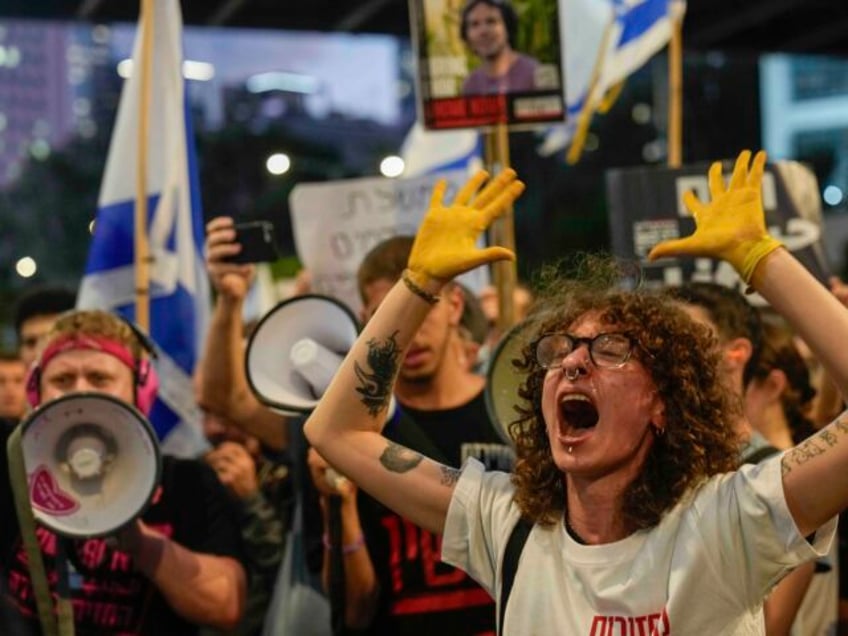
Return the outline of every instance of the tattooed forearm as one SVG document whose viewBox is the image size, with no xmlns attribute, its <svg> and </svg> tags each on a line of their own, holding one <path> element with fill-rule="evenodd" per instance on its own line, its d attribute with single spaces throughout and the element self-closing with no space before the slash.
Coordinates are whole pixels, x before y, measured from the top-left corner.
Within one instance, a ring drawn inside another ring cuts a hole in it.
<svg viewBox="0 0 848 636">
<path fill-rule="evenodd" d="M 827 429 L 823 429 L 817 436 L 829 447 L 835 446 L 838 442 L 838 437 L 834 432 Z"/>
<path fill-rule="evenodd" d="M 380 462 L 388 471 L 399 473 L 405 473 L 419 465 L 424 457 L 420 454 L 390 441 L 380 457 Z"/>
<path fill-rule="evenodd" d="M 360 393 L 362 402 L 366 407 L 370 416 L 375 416 L 388 405 L 392 390 L 392 382 L 397 370 L 400 351 L 395 338 L 398 332 L 396 330 L 382 345 L 374 338 L 370 339 L 366 344 L 368 348 L 367 359 L 367 369 L 355 361 L 355 373 L 359 382 L 356 391 Z"/>
<path fill-rule="evenodd" d="M 806 440 L 786 453 L 782 460 L 782 471 L 783 475 L 788 474 L 794 468 L 803 465 L 815 457 L 824 453 L 826 449 L 819 443 L 816 437 L 814 437 Z"/>
<path fill-rule="evenodd" d="M 842 434 L 848 433 L 846 422 L 839 418 L 829 426 L 790 450 L 782 458 L 782 472 L 784 476 L 791 472 L 793 468 L 800 466 L 817 456 L 821 455 L 841 441 Z"/>
<path fill-rule="evenodd" d="M 450 467 L 442 465 L 441 468 L 442 477 L 441 478 L 441 484 L 446 486 L 451 487 L 456 484 L 459 478 L 461 471 L 457 469 Z"/>
</svg>

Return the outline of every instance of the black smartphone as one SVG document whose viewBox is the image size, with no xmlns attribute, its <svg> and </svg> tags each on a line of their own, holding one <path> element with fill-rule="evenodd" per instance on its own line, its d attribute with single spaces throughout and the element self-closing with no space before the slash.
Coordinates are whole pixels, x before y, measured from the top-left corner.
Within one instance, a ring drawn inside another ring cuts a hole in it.
<svg viewBox="0 0 848 636">
<path fill-rule="evenodd" d="M 280 254 L 276 243 L 274 227 L 270 221 L 250 221 L 252 222 L 236 223 L 234 227 L 236 234 L 234 241 L 241 244 L 242 249 L 239 253 L 225 259 L 228 262 L 244 264 L 249 263 L 272 262 L 280 259 Z"/>
</svg>

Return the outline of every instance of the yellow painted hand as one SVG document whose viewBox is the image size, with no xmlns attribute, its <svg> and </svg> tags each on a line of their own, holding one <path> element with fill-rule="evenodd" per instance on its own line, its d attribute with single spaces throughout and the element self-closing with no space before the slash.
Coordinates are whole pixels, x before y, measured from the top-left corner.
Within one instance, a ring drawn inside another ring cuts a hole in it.
<svg viewBox="0 0 848 636">
<path fill-rule="evenodd" d="M 766 159 L 765 152 L 759 151 L 748 169 L 752 152 L 745 150 L 738 157 L 729 183 L 726 189 L 722 176 L 721 163 L 712 163 L 709 172 L 710 203 L 701 202 L 692 192 L 685 193 L 683 202 L 695 219 L 697 230 L 689 237 L 661 242 L 652 249 L 648 256 L 649 260 L 678 255 L 705 256 L 725 260 L 733 266 L 745 282 L 749 283 L 758 262 L 782 244 L 767 233 L 762 205 L 761 183 Z"/>
<path fill-rule="evenodd" d="M 442 202 L 447 183 L 443 180 L 439 181 L 434 188 L 429 207 L 414 240 L 408 263 L 409 274 L 417 285 L 424 287 L 433 281 L 443 283 L 464 272 L 483 264 L 501 260 L 515 260 L 515 253 L 503 247 L 494 246 L 483 249 L 477 247 L 476 242 L 481 233 L 486 230 L 493 220 L 502 214 L 524 190 L 524 184 L 516 178 L 516 173 L 508 168 L 490 181 L 481 191 L 477 192 L 489 176 L 485 171 L 479 171 L 465 184 L 456 196 L 452 205 L 447 206 Z"/>
</svg>

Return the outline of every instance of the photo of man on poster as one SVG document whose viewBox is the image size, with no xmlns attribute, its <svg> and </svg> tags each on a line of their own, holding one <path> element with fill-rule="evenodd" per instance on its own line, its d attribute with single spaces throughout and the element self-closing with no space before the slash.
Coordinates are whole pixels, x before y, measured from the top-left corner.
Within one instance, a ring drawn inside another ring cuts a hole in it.
<svg viewBox="0 0 848 636">
<path fill-rule="evenodd" d="M 469 0 L 463 9 L 461 23 L 461 37 L 475 56 L 480 60 L 479 66 L 470 73 L 463 83 L 462 90 L 464 95 L 505 93 L 537 90 L 536 74 L 540 67 L 539 61 L 532 56 L 516 51 L 514 47 L 517 34 L 518 16 L 508 0 Z"/>
<path fill-rule="evenodd" d="M 409 0 L 418 72 L 417 89 L 424 127 L 428 129 L 487 128 L 505 124 L 512 127 L 526 127 L 564 120 L 564 105 L 559 10 L 557 0 Z"/>
</svg>

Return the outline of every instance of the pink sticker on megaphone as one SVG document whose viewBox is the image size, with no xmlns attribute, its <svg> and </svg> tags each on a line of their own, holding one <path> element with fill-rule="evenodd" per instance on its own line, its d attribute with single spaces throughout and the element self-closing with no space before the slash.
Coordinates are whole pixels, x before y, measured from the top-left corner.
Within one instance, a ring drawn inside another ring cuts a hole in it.
<svg viewBox="0 0 848 636">
<path fill-rule="evenodd" d="M 30 476 L 30 499 L 33 507 L 52 516 L 60 516 L 72 514 L 79 509 L 79 503 L 68 494 L 61 489 L 53 476 L 45 466 L 41 465 Z"/>
</svg>

